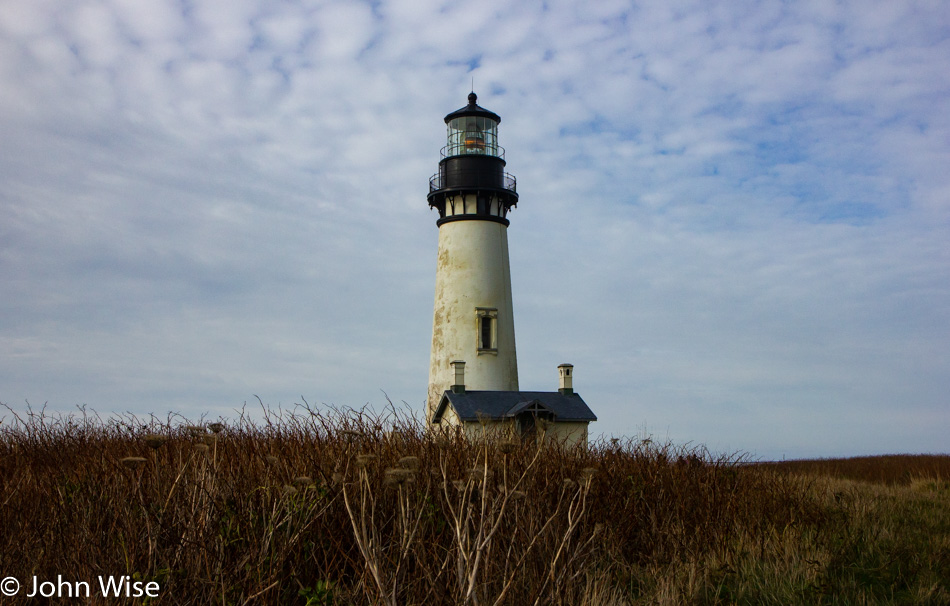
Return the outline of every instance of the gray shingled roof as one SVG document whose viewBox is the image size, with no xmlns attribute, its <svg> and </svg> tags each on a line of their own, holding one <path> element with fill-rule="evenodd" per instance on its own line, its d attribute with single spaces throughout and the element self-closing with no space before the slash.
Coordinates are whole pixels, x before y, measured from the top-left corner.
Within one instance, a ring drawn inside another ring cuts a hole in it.
<svg viewBox="0 0 950 606">
<path fill-rule="evenodd" d="M 596 416 L 578 394 L 565 395 L 558 392 L 496 391 L 468 391 L 456 394 L 447 389 L 442 396 L 439 406 L 434 415 L 432 421 L 439 422 L 447 406 L 451 405 L 455 412 L 462 421 L 477 421 L 480 415 L 497 420 L 514 417 L 519 411 L 536 401 L 555 415 L 555 421 L 597 421 Z"/>
</svg>

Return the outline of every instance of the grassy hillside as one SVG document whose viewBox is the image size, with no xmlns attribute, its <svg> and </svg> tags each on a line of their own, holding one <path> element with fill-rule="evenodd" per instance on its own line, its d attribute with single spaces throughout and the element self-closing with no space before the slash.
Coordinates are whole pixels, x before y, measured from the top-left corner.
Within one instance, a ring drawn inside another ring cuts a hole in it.
<svg viewBox="0 0 950 606">
<path fill-rule="evenodd" d="M 303 407 L 253 423 L 244 418 L 222 425 L 128 418 L 106 422 L 86 417 L 5 416 L 0 433 L 0 576 L 17 578 L 22 590 L 2 603 L 27 603 L 33 580 L 89 582 L 89 603 L 117 603 L 101 596 L 96 579 L 104 574 L 158 587 L 159 598 L 134 600 L 166 604 L 591 604 L 950 604 L 950 493 L 945 456 L 919 466 L 887 460 L 886 484 L 860 481 L 879 477 L 848 475 L 832 461 L 752 465 L 738 457 L 712 457 L 703 451 L 634 440 L 597 443 L 585 451 L 539 446 L 534 442 L 479 443 L 457 435 L 433 437 L 405 418 L 314 411 Z"/>
</svg>

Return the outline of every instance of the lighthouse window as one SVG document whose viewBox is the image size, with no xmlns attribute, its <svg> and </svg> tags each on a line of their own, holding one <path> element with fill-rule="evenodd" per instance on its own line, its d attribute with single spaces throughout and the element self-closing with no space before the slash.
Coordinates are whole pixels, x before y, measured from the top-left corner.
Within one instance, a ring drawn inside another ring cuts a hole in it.
<svg viewBox="0 0 950 606">
<path fill-rule="evenodd" d="M 477 196 L 477 208 L 476 212 L 480 215 L 489 215 L 489 200 L 488 196 L 482 194 Z"/>
<path fill-rule="evenodd" d="M 478 353 L 497 353 L 497 309 L 489 308 L 476 308 L 477 318 L 477 345 Z"/>
</svg>

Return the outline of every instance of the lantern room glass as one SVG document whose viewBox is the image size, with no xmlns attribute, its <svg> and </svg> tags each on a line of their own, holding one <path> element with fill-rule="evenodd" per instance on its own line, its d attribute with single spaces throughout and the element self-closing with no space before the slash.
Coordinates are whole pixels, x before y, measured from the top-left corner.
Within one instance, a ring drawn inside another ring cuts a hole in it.
<svg viewBox="0 0 950 606">
<path fill-rule="evenodd" d="M 465 116 L 449 120 L 448 125 L 446 156 L 466 155 L 470 154 L 499 156 L 499 150 L 497 142 L 497 131 L 498 123 L 490 118 L 481 116 Z"/>
</svg>

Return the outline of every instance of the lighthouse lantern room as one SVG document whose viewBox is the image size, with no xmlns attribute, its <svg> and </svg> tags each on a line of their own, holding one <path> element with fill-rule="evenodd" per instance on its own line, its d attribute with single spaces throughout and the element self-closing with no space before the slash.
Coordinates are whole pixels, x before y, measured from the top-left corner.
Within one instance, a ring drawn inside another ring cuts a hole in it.
<svg viewBox="0 0 950 606">
<path fill-rule="evenodd" d="M 498 126 L 501 120 L 498 115 L 477 105 L 475 93 L 470 93 L 468 105 L 446 116 L 447 134 L 447 144 L 441 151 L 442 158 L 439 164 L 439 172 L 431 178 L 428 199 L 430 207 L 438 209 L 440 217 L 439 226 L 444 220 L 469 215 L 500 218 L 502 223 L 511 207 L 517 204 L 516 179 L 505 171 L 504 149 L 498 143 Z"/>
</svg>

